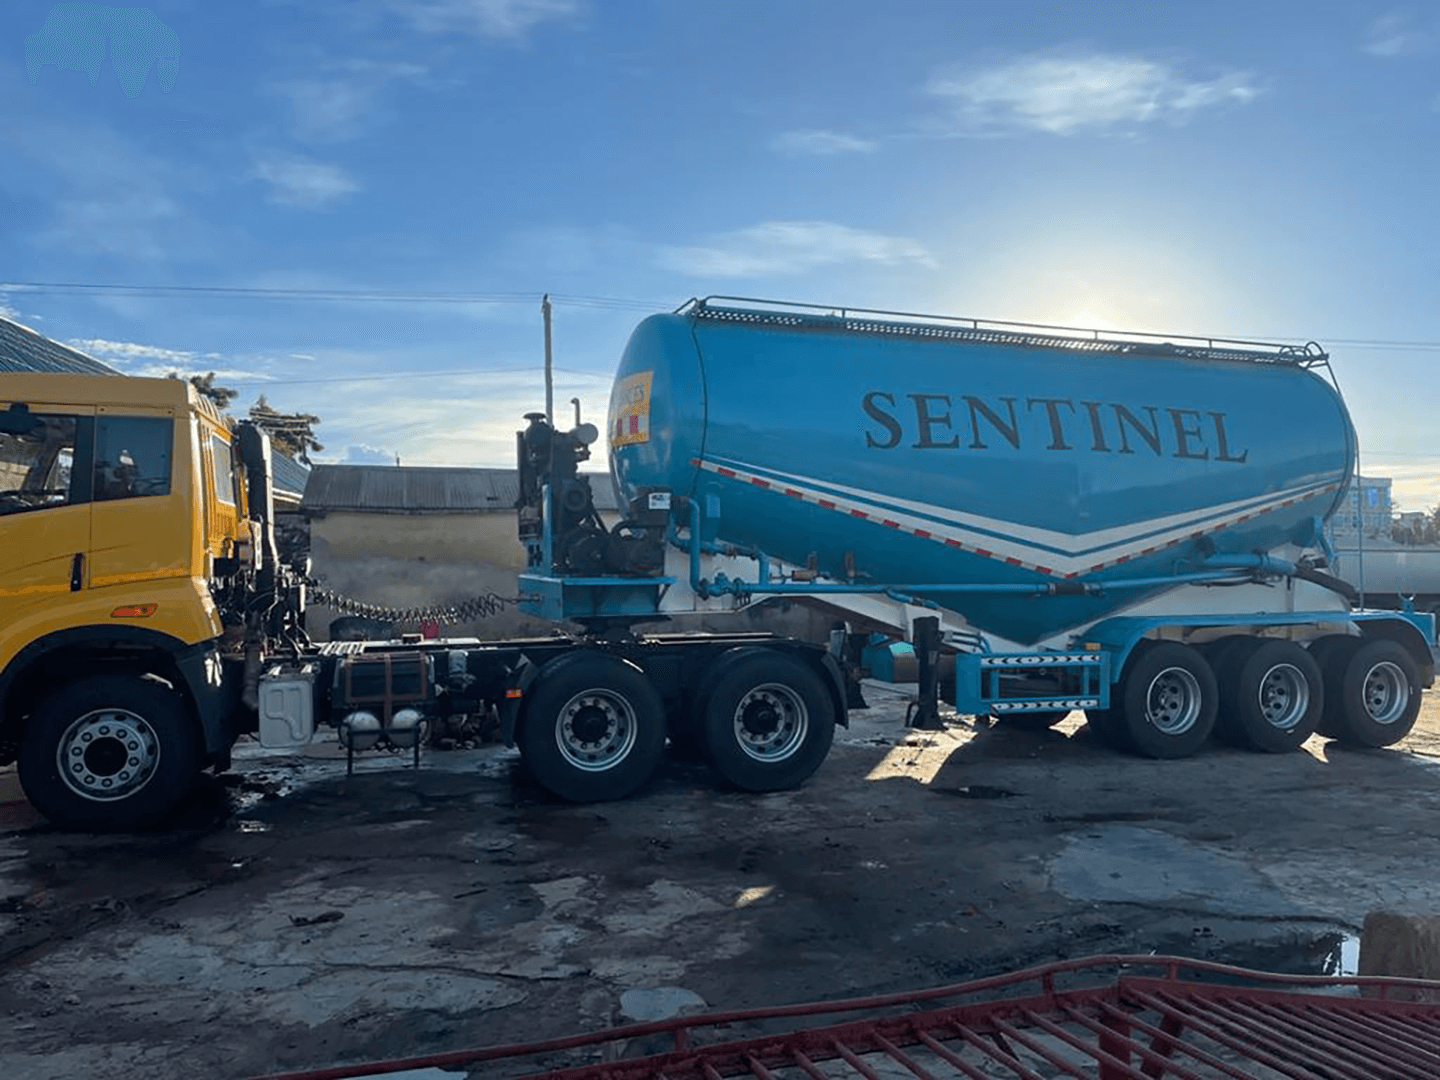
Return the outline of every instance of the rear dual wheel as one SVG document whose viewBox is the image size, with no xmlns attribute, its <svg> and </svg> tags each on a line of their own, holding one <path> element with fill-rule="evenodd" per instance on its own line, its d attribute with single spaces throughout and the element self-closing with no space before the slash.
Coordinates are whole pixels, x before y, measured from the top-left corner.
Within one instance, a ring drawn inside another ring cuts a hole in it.
<svg viewBox="0 0 1440 1080">
<path fill-rule="evenodd" d="M 1352 745 L 1376 748 L 1393 745 L 1409 734 L 1417 718 L 1421 702 L 1421 690 L 1418 668 L 1409 651 L 1395 641 L 1381 638 L 1371 639 L 1335 636 L 1317 641 L 1310 652 L 1322 669 L 1326 699 L 1318 730 L 1327 735 Z"/>
<path fill-rule="evenodd" d="M 1147 757 L 1169 759 L 1190 756 L 1204 744 L 1214 727 L 1217 709 L 1216 680 L 1206 659 L 1193 647 L 1173 642 L 1143 642 L 1136 646 L 1112 695 L 1113 704 L 1109 709 L 1086 709 L 1087 722 L 1097 739 L 1108 748 Z"/>
<path fill-rule="evenodd" d="M 619 658 L 598 652 L 577 652 L 558 657 L 543 668 L 529 697 L 516 739 L 525 762 L 540 784 L 563 799 L 578 802 L 613 801 L 631 794 L 651 778 L 661 760 L 665 738 L 664 706 L 657 691 L 639 668 Z"/>
<path fill-rule="evenodd" d="M 799 659 L 770 649 L 737 649 L 715 662 L 697 695 L 696 730 L 707 759 L 725 779 L 743 790 L 763 792 L 796 788 L 811 776 L 827 756 L 833 740 L 835 717 L 834 701 L 817 673 Z"/>
<path fill-rule="evenodd" d="M 1216 731 L 1223 740 L 1256 751 L 1278 753 L 1295 750 L 1315 732 L 1321 719 L 1325 694 L 1321 669 L 1307 650 L 1292 641 L 1275 639 L 1241 638 L 1220 652 L 1215 670 L 1222 698 Z"/>
</svg>

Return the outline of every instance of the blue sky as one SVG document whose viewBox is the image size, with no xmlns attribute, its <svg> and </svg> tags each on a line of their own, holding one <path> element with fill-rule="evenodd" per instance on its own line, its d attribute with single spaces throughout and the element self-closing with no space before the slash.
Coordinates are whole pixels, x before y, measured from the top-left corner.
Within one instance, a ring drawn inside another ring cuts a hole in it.
<svg viewBox="0 0 1440 1080">
<path fill-rule="evenodd" d="M 1365 472 L 1393 476 L 1403 508 L 1440 503 L 1433 366 L 1440 356 L 1440 222 L 1436 199 L 1440 105 L 1440 5 L 1211 0 L 1207 3 L 788 0 L 692 4 L 673 0 L 156 0 L 149 8 L 178 44 L 178 70 L 161 57 L 133 95 L 108 58 L 97 73 L 26 61 L 26 36 L 40 34 L 54 3 L 9 0 L 0 22 L 0 281 L 48 287 L 0 287 L 0 304 L 19 320 L 134 372 L 215 370 L 244 397 L 322 415 L 323 460 L 509 465 L 520 414 L 542 404 L 539 294 L 554 293 L 557 397 L 602 415 L 615 363 L 636 320 L 700 294 L 720 293 L 1113 328 L 1319 341 L 1328 347 L 1360 431 Z"/>
</svg>

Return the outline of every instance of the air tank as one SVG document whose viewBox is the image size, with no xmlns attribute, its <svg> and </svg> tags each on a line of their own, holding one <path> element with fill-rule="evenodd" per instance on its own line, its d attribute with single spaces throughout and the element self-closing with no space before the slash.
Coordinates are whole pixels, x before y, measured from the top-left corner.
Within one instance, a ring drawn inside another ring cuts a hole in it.
<svg viewBox="0 0 1440 1080">
<path fill-rule="evenodd" d="M 648 487 L 666 488 L 704 506 L 706 537 L 850 581 L 936 586 L 918 594 L 959 612 L 980 629 L 1027 645 L 1097 620 L 1143 598 L 1178 586 L 1180 577 L 1224 556 L 1316 549 L 1320 524 L 1335 510 L 1355 461 L 1355 431 L 1318 348 L 1071 332 L 1054 328 L 712 299 L 642 321 L 628 343 L 611 394 L 609 428 L 612 477 L 625 501 Z M 987 588 L 1048 583 L 1058 595 L 1021 595 Z M 1077 596 L 1077 583 L 1102 587 Z M 982 591 L 946 592 L 957 583 Z"/>
</svg>

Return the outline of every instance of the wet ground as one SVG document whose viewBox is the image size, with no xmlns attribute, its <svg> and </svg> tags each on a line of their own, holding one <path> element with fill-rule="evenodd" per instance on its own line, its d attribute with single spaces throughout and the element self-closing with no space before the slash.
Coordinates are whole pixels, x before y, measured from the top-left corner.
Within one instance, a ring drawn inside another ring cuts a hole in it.
<svg viewBox="0 0 1440 1080">
<path fill-rule="evenodd" d="M 560 805 L 527 781 L 514 752 L 501 747 L 425 754 L 418 772 L 405 756 L 366 756 L 350 778 L 331 744 L 300 756 L 245 750 L 231 775 L 204 785 L 169 831 L 130 837 L 73 836 L 23 822 L 0 834 L 1 1078 L 181 1078 L 233 1076 L 556 1036 L 688 1010 L 725 1009 L 922 988 L 1065 957 L 1104 952 L 1170 952 L 1274 970 L 1320 972 L 1354 968 L 1356 932 L 1372 909 L 1440 913 L 1440 696 L 1432 695 L 1414 735 L 1393 751 L 1355 752 L 1314 738 L 1300 754 L 1265 756 L 1214 748 L 1184 762 L 1147 762 L 1103 751 L 1075 717 L 1042 735 L 959 721 L 940 734 L 904 730 L 905 697 L 877 686 L 819 774 L 801 791 L 757 797 L 723 789 L 703 765 L 672 757 L 655 783 L 627 802 L 592 806 Z"/>
</svg>

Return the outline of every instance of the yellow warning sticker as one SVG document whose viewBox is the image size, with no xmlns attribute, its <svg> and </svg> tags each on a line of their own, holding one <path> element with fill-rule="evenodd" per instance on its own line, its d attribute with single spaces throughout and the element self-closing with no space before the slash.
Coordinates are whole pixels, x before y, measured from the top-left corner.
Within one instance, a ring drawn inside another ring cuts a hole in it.
<svg viewBox="0 0 1440 1080">
<path fill-rule="evenodd" d="M 644 371 L 631 374 L 617 381 L 612 392 L 609 425 L 610 444 L 614 447 L 649 442 L 649 430 L 652 371 Z"/>
</svg>

